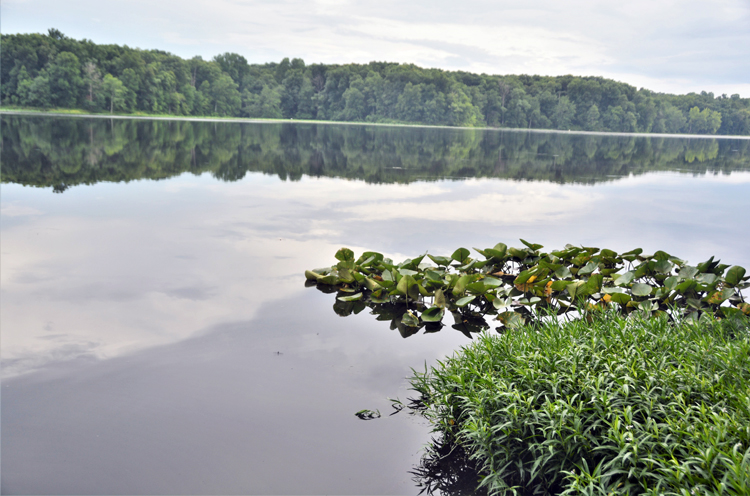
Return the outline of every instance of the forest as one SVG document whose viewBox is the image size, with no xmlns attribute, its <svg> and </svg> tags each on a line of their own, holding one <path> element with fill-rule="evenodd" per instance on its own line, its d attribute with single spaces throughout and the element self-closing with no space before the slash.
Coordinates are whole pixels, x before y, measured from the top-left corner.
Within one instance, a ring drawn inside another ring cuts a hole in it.
<svg viewBox="0 0 750 496">
<path fill-rule="evenodd" d="M 364 64 L 306 64 L 300 57 L 262 64 L 250 64 L 240 54 L 226 53 L 207 61 L 198 56 L 187 60 L 160 50 L 147 50 L 72 39 L 53 28 L 46 34 L 2 34 L 0 98 L 4 107 L 48 109 L 80 109 L 94 113 L 140 113 L 185 116 L 214 116 L 389 123 L 408 123 L 449 126 L 630 132 L 750 135 L 750 99 L 704 92 L 681 95 L 658 93 L 601 77 L 473 74 L 468 72 L 421 68 L 414 65 L 383 62 Z"/>
</svg>

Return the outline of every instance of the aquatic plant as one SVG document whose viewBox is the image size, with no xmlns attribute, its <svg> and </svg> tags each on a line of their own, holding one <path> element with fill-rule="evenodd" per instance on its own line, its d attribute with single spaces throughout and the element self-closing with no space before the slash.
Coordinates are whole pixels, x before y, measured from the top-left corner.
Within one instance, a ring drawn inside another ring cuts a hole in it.
<svg viewBox="0 0 750 496">
<path fill-rule="evenodd" d="M 743 267 L 723 264 L 713 258 L 694 266 L 663 251 L 646 254 L 639 248 L 620 254 L 608 249 L 567 245 L 561 250 L 542 252 L 543 245 L 530 243 L 522 239 L 523 247 L 515 248 L 499 243 L 492 248 L 474 249 L 482 258 L 472 258 L 470 250 L 460 247 L 450 257 L 425 254 L 397 264 L 380 253 L 369 251 L 356 258 L 352 250 L 343 247 L 334 255 L 338 261 L 335 266 L 305 271 L 307 284 L 338 296 L 333 309 L 340 315 L 358 313 L 368 306 L 379 320 L 391 320 L 391 328 L 397 328 L 405 338 L 424 327 L 428 332 L 439 330 L 446 313 L 453 315 L 454 327 L 469 336 L 489 327 L 486 317 L 494 318 L 500 330 L 550 316 L 587 316 L 610 309 L 626 315 L 640 317 L 667 316 L 671 319 L 698 320 L 703 314 L 724 318 L 750 314 L 750 305 L 745 300 L 741 290 L 750 287 L 750 276 Z"/>
<path fill-rule="evenodd" d="M 471 494 L 472 483 L 477 493 L 534 495 L 643 494 L 655 495 L 750 494 L 750 319 L 743 316 L 730 319 L 669 322 L 666 316 L 648 319 L 628 318 L 610 310 L 586 320 L 564 321 L 555 318 L 525 326 L 501 336 L 483 333 L 480 338 L 424 373 L 415 373 L 410 382 L 419 395 L 420 413 L 430 420 L 439 439 L 429 447 L 415 473 L 417 481 L 428 493 Z"/>
</svg>

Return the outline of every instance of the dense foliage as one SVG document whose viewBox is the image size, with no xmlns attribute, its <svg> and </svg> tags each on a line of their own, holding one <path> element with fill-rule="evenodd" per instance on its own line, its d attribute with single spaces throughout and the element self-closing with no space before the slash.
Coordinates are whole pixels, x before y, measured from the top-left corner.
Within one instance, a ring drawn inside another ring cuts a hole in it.
<svg viewBox="0 0 750 496">
<path fill-rule="evenodd" d="M 590 314 L 607 310 L 642 318 L 665 316 L 678 320 L 685 318 L 697 320 L 705 314 L 720 317 L 741 317 L 750 315 L 750 304 L 746 303 L 741 291 L 750 287 L 750 277 L 742 267 L 722 264 L 712 258 L 694 266 L 662 251 L 647 255 L 639 248 L 620 254 L 608 249 L 567 245 L 561 250 L 542 252 L 543 246 L 522 240 L 523 248 L 513 248 L 499 242 L 494 248 L 475 249 L 484 259 L 472 258 L 468 249 L 459 247 L 451 256 L 422 255 L 396 264 L 378 252 L 364 252 L 357 260 L 350 249 L 342 248 L 335 255 L 338 262 L 335 266 L 305 271 L 306 280 L 327 292 L 337 292 L 337 302 L 334 309 L 342 316 L 368 308 L 381 320 L 388 320 L 406 337 L 425 327 L 428 331 L 440 330 L 446 313 L 453 314 L 454 328 L 470 335 L 490 327 L 485 318 L 491 316 L 500 324 L 499 330 L 549 316 Z"/>
<path fill-rule="evenodd" d="M 2 35 L 2 88 L 0 95 L 4 104 L 42 108 L 81 108 L 96 112 L 142 112 L 178 115 L 206 115 L 381 122 L 403 122 L 456 126 L 479 126 L 602 131 L 750 135 L 750 99 L 709 93 L 681 95 L 660 94 L 599 77 L 499 76 L 420 68 L 413 65 L 382 62 L 340 65 L 306 64 L 302 59 L 285 59 L 278 63 L 250 64 L 239 54 L 225 53 L 208 62 L 199 57 L 186 60 L 163 51 L 135 49 L 116 45 L 98 45 L 89 40 L 72 40 L 53 28 L 46 34 Z"/>
<path fill-rule="evenodd" d="M 197 174 L 208 172 L 222 180 L 239 180 L 249 172 L 260 172 L 296 181 L 304 176 L 345 178 L 377 183 L 395 183 L 475 177 L 591 184 L 648 172 L 669 170 L 692 174 L 725 173 L 750 170 L 750 140 L 665 138 L 659 137 L 611 136 L 414 127 L 402 128 L 387 126 L 338 126 L 308 123 L 222 124 L 177 120 L 125 119 L 95 119 L 60 117 L 2 115 L 3 182 L 54 188 L 58 192 L 75 185 L 109 181 L 168 178 L 186 172 Z"/>
<path fill-rule="evenodd" d="M 700 495 L 750 494 L 750 322 L 747 318 L 713 321 L 667 323 L 666 319 L 635 320 L 608 315 L 590 322 L 578 321 L 563 323 L 556 320 L 515 330 L 500 336 L 487 334 L 428 371 L 411 377 L 412 387 L 420 393 L 420 412 L 432 421 L 442 440 L 431 448 L 417 473 L 426 490 L 443 494 L 473 494 L 472 485 L 494 494 L 551 495 Z M 452 453 L 466 454 L 466 459 L 453 465 L 441 462 Z"/>
</svg>

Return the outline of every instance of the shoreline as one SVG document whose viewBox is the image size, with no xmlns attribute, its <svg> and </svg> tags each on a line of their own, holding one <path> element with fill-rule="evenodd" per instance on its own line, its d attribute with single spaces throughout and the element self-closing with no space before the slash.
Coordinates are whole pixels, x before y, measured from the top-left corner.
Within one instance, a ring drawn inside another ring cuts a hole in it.
<svg viewBox="0 0 750 496">
<path fill-rule="evenodd" d="M 91 114 L 48 111 L 0 109 L 0 115 L 52 116 L 59 117 L 91 118 L 102 119 L 125 119 L 203 122 L 245 123 L 262 124 L 296 123 L 307 124 L 344 125 L 422 128 L 471 130 L 511 132 L 518 133 L 552 133 L 572 135 L 642 137 L 704 139 L 723 139 L 750 140 L 750 136 L 734 135 L 706 135 L 663 133 L 636 133 L 574 130 L 507 128 L 443 126 L 437 125 L 397 123 L 357 122 L 284 119 L 230 117 L 192 116 L 133 115 L 123 114 Z"/>
</svg>

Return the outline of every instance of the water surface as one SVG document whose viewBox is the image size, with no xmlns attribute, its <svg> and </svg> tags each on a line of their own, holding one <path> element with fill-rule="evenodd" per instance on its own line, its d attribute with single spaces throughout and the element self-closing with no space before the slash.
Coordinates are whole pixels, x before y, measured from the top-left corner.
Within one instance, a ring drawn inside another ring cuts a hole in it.
<svg viewBox="0 0 750 496">
<path fill-rule="evenodd" d="M 397 261 L 423 253 L 448 254 L 460 246 L 518 245 L 518 237 L 555 249 L 569 243 L 626 251 L 639 246 L 650 252 L 661 249 L 697 264 L 714 254 L 727 263 L 750 266 L 750 231 L 745 226 L 750 204 L 750 141 L 577 135 L 440 129 L 300 124 L 246 124 L 3 116 L 2 121 L 2 244 L 0 280 L 2 343 L 2 493 L 40 494 L 417 494 L 409 470 L 418 462 L 421 446 L 429 441 L 429 426 L 404 414 L 363 423 L 352 414 L 364 408 L 389 410 L 388 396 L 408 397 L 404 379 L 412 368 L 422 368 L 465 344 L 468 338 L 451 329 L 406 338 L 365 313 L 340 319 L 332 309 L 333 297 L 304 287 L 303 270 L 332 264 L 336 249 L 379 250 Z"/>
</svg>

